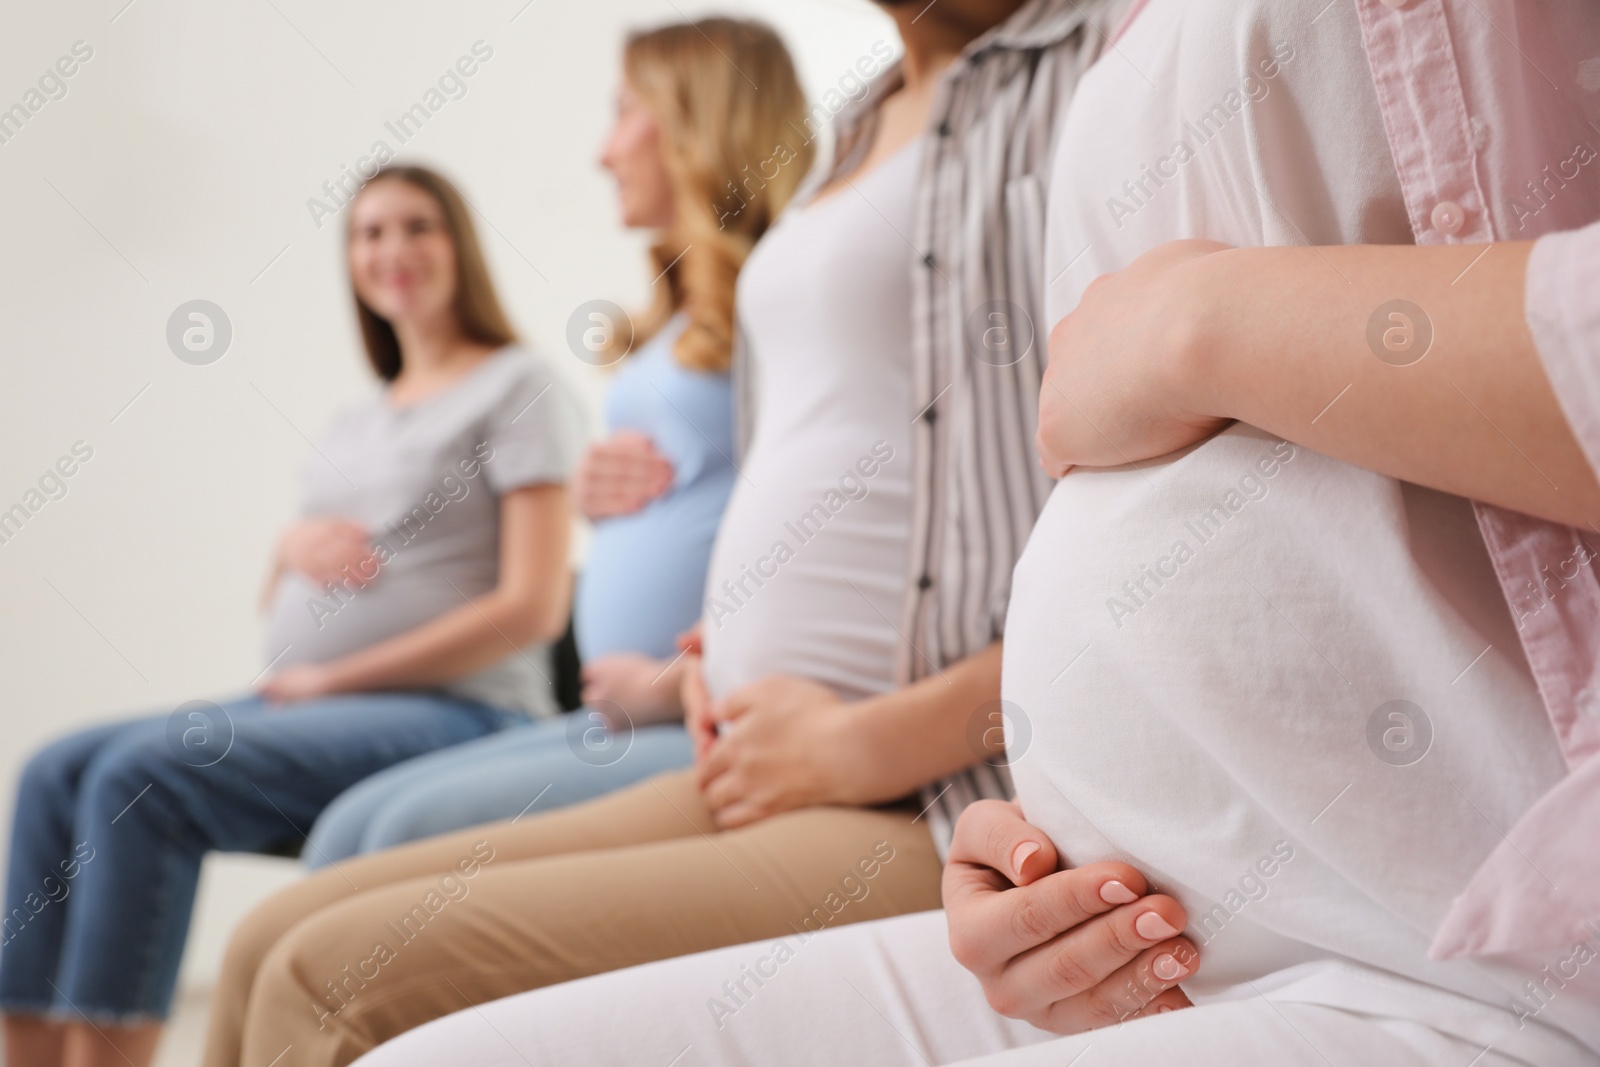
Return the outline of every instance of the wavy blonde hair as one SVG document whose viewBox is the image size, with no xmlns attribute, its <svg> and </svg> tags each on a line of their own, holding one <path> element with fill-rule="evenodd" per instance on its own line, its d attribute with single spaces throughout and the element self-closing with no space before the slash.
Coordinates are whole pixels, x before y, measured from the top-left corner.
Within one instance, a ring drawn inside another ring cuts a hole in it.
<svg viewBox="0 0 1600 1067">
<path fill-rule="evenodd" d="M 653 274 L 657 275 L 649 307 L 635 318 L 633 344 L 639 344 L 655 334 L 681 309 L 689 321 L 674 347 L 674 357 L 686 368 L 714 372 L 727 371 L 733 347 L 735 283 L 749 252 L 790 199 L 813 161 L 810 135 L 802 123 L 807 107 L 790 55 L 776 32 L 760 22 L 713 17 L 634 33 L 624 45 L 623 72 L 628 84 L 659 123 L 662 156 L 673 189 L 674 219 L 649 250 Z"/>
</svg>

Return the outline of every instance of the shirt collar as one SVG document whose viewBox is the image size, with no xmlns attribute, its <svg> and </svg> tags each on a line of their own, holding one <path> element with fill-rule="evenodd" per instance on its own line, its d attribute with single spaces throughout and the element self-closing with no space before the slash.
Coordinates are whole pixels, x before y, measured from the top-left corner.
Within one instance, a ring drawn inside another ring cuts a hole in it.
<svg viewBox="0 0 1600 1067">
<path fill-rule="evenodd" d="M 974 57 L 992 52 L 1039 50 L 1057 45 L 1090 21 L 1091 12 L 1118 5 L 1121 0 L 1030 0 L 1009 18 L 971 41 L 940 77 L 947 82 L 955 82 L 971 69 Z M 813 186 L 813 191 L 827 180 L 848 160 L 861 137 L 868 132 L 883 100 L 903 85 L 901 62 L 897 61 L 873 81 L 864 95 L 841 110 L 833 122 L 836 134 L 834 162 Z"/>
</svg>

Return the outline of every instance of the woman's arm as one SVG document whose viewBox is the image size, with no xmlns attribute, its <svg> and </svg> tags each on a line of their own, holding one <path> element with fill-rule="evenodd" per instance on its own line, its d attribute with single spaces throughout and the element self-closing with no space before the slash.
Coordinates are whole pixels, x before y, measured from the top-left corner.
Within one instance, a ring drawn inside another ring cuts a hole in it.
<svg viewBox="0 0 1600 1067">
<path fill-rule="evenodd" d="M 1540 361 L 1523 310 L 1529 244 L 1226 249 L 1208 242 L 1178 242 L 1156 249 L 1120 273 L 1098 280 L 1051 335 L 1051 364 L 1041 405 L 1040 448 L 1048 470 L 1073 465 L 1111 465 L 1152 457 L 1202 438 L 1228 419 L 1240 419 L 1325 454 L 1402 479 L 1574 525 L 1600 524 L 1600 485 L 1566 422 Z"/>
<path fill-rule="evenodd" d="M 329 663 L 291 668 L 265 682 L 262 692 L 274 699 L 299 699 L 324 693 L 425 687 L 451 681 L 497 661 L 531 643 L 557 639 L 565 627 L 570 602 L 569 537 L 571 518 L 565 486 L 546 484 L 515 489 L 501 497 L 500 543 L 500 579 L 495 588 L 416 628 Z"/>
<path fill-rule="evenodd" d="M 682 656 L 663 661 L 639 654 L 616 653 L 587 660 L 581 668 L 581 699 L 586 706 L 614 704 L 625 711 L 634 727 L 681 719 L 683 710 L 679 692 L 682 682 Z"/>
<path fill-rule="evenodd" d="M 920 787 L 1004 750 L 997 717 L 1002 646 L 997 642 L 937 674 L 883 695 L 856 702 L 842 702 L 829 688 L 807 679 L 780 674 L 765 678 L 705 707 L 696 663 L 686 656 L 688 725 L 697 738 L 697 777 L 719 827 L 730 828 L 786 811 L 813 805 L 869 806 L 901 799 Z"/>
<path fill-rule="evenodd" d="M 849 802 L 865 805 L 897 799 L 980 761 L 1003 756 L 1005 743 L 999 720 L 1002 644 L 998 641 L 937 673 L 889 693 L 851 705 L 847 728 L 853 740 L 841 754 L 841 788 Z"/>
</svg>

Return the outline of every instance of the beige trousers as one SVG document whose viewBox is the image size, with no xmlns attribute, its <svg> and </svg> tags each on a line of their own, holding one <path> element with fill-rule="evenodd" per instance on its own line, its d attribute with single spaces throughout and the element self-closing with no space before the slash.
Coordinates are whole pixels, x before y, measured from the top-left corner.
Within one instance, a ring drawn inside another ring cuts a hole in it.
<svg viewBox="0 0 1600 1067">
<path fill-rule="evenodd" d="M 345 862 L 318 872 L 270 899 L 242 922 L 230 944 L 214 1003 L 205 1061 L 207 1067 L 325 1067 L 346 1064 L 387 1039 L 442 1016 L 520 992 L 651 961 L 722 947 L 939 907 L 940 865 L 930 834 L 912 806 L 873 809 L 815 808 L 788 813 L 733 831 L 717 832 L 689 771 L 667 774 L 589 803 L 534 817 L 489 824 Z"/>
</svg>

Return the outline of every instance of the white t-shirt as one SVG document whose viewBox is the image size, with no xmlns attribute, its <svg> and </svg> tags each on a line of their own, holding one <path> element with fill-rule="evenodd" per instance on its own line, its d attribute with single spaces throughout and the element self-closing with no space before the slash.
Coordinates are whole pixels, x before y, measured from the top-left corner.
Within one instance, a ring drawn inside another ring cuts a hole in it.
<svg viewBox="0 0 1600 1067">
<path fill-rule="evenodd" d="M 704 605 L 705 677 L 715 698 L 776 672 L 800 675 L 829 686 L 848 700 L 892 689 L 897 619 L 904 599 L 911 506 L 911 402 L 910 277 L 915 254 L 905 235 L 910 234 L 920 140 L 819 201 L 789 209 L 757 246 L 741 273 L 737 296 L 757 379 L 754 433 L 712 551 Z"/>
<path fill-rule="evenodd" d="M 1004 694 L 1032 736 L 1010 765 L 1026 811 L 1074 864 L 1120 857 L 1186 905 L 1203 967 L 1184 987 L 1194 997 L 1251 996 L 1270 987 L 1307 1001 L 1427 1023 L 1542 1063 L 1584 1062 L 1546 1023 L 1582 1028 L 1560 995 L 1522 1028 L 1511 1005 L 1524 978 L 1473 961 L 1430 962 L 1426 948 L 1452 899 L 1518 816 L 1563 775 L 1564 768 L 1467 502 L 1348 466 L 1239 425 L 1201 445 L 1136 467 L 1073 471 L 1056 489 L 1017 568 L 1005 649 Z M 1351 6 L 1320 0 L 1153 0 L 1082 84 L 1066 119 L 1051 192 L 1047 273 L 1052 323 L 1071 308 L 1091 280 L 1167 240 L 1200 236 L 1242 245 L 1408 242 L 1410 233 Z M 1329 288 L 1345 284 L 1330 266 Z"/>
</svg>

